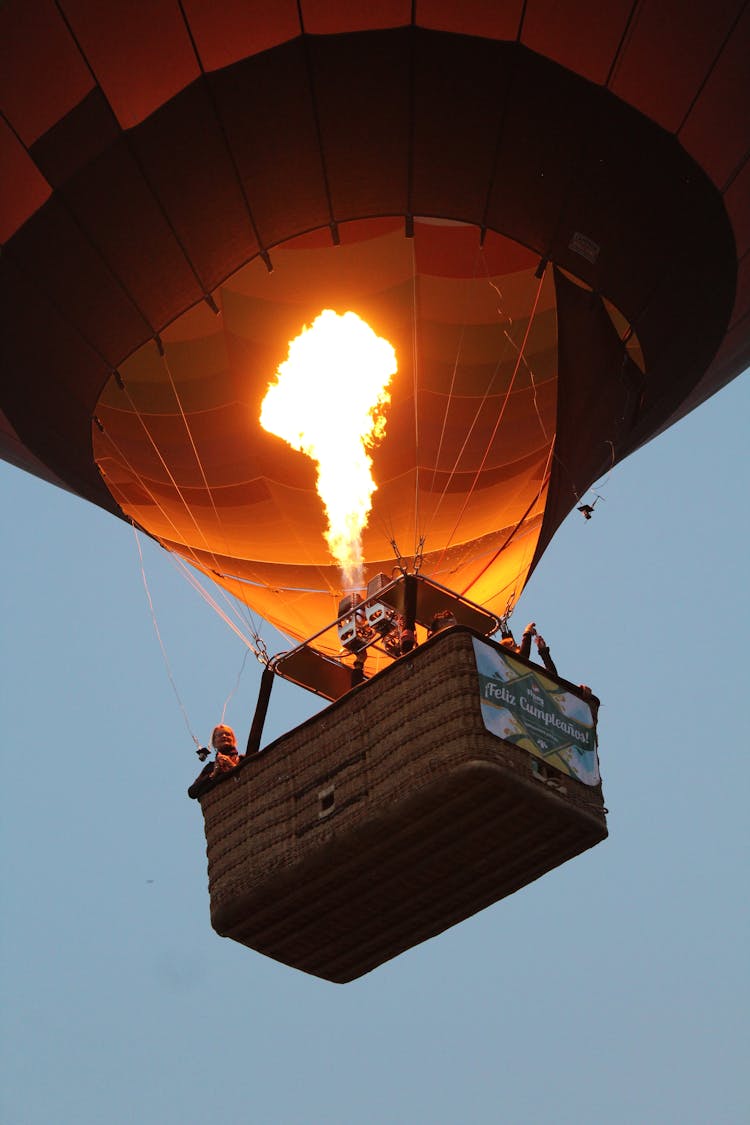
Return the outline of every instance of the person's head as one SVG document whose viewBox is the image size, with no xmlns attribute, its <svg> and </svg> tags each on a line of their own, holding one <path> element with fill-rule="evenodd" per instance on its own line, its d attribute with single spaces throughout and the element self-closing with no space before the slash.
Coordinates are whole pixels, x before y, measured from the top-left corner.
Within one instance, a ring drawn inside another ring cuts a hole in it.
<svg viewBox="0 0 750 1125">
<path fill-rule="evenodd" d="M 441 630 L 449 628 L 458 624 L 455 614 L 450 610 L 443 610 L 436 613 L 431 620 L 428 631 L 428 638 Z"/>
<path fill-rule="evenodd" d="M 231 727 L 221 724 L 214 728 L 211 738 L 211 743 L 214 749 L 222 753 L 237 753 L 237 747 L 235 734 Z"/>
</svg>

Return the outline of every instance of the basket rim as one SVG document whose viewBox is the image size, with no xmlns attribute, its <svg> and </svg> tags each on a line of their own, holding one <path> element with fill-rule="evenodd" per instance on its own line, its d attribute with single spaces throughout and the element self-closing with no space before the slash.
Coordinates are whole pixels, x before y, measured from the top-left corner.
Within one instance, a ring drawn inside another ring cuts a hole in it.
<svg viewBox="0 0 750 1125">
<path fill-rule="evenodd" d="M 298 724 L 283 732 L 253 754 L 243 756 L 235 769 L 211 781 L 210 786 L 211 790 L 236 777 L 239 772 L 251 762 L 255 762 L 282 743 L 290 734 L 302 731 L 307 727 L 320 722 L 322 718 L 349 704 L 353 698 L 362 698 L 362 694 L 374 691 L 391 676 L 395 675 L 418 660 L 423 651 L 441 646 L 448 640 L 462 635 L 477 639 L 509 658 L 535 671 L 539 671 L 542 666 L 515 653 L 510 653 L 498 642 L 468 626 L 458 624 L 441 630 L 409 652 L 396 659 L 391 664 Z M 599 702 L 595 695 L 588 697 L 582 692 L 581 687 L 562 677 L 542 668 L 543 675 L 586 702 L 591 698 Z M 596 716 L 594 716 L 594 725 L 596 730 Z"/>
</svg>

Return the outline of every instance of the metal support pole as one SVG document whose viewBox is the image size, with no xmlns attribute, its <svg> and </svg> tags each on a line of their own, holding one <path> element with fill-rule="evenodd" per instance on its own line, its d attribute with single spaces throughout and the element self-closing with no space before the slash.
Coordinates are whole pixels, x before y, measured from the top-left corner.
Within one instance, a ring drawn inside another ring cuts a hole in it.
<svg viewBox="0 0 750 1125">
<path fill-rule="evenodd" d="M 415 575 L 406 575 L 404 581 L 404 603 L 403 626 L 401 632 L 401 650 L 402 654 L 409 652 L 416 646 L 416 635 L 417 581 Z"/>
<path fill-rule="evenodd" d="M 257 752 L 260 748 L 260 744 L 275 674 L 273 667 L 267 665 L 263 670 L 257 703 L 247 743 L 246 753 L 248 756 Z"/>
</svg>

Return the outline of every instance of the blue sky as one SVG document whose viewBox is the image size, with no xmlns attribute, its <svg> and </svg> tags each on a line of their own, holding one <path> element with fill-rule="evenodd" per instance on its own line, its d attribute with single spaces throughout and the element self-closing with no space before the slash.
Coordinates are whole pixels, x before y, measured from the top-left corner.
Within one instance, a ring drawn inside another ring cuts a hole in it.
<svg viewBox="0 0 750 1125">
<path fill-rule="evenodd" d="M 2 836 L 2 1119 L 10 1125 L 249 1122 L 265 1125 L 336 1125 L 494 1123 L 738 1125 L 748 1119 L 747 853 L 749 618 L 747 588 L 750 387 L 746 375 L 610 474 L 591 522 L 573 512 L 535 573 L 512 621 L 515 627 L 535 618 L 563 675 L 590 683 L 601 697 L 600 753 L 611 836 L 606 842 L 515 895 L 348 986 L 331 985 L 276 964 L 214 934 L 210 927 L 201 810 L 184 795 L 198 762 L 154 635 L 132 531 L 123 522 L 7 466 L 0 467 L 5 549 L 2 556 L 2 700 L 5 794 Z M 243 659 L 242 645 L 197 597 L 161 550 L 145 542 L 146 572 L 174 679 L 196 735 L 205 741 L 234 685 Z M 266 734 L 268 741 L 319 708 L 317 699 L 281 683 L 274 691 Z M 244 739 L 255 700 L 260 667 L 251 657 L 226 715 Z"/>
</svg>

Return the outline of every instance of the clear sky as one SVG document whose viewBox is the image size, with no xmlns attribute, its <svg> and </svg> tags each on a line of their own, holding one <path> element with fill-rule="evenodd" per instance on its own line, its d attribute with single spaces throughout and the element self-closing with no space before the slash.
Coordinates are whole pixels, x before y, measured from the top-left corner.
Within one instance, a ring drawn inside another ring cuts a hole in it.
<svg viewBox="0 0 750 1125">
<path fill-rule="evenodd" d="M 8 1125 L 202 1125 L 214 1121 L 263 1125 L 443 1125 L 470 1123 L 743 1125 L 750 1117 L 748 1086 L 748 850 L 750 626 L 747 589 L 750 386 L 746 375 L 610 474 L 591 522 L 573 512 L 539 566 L 513 618 L 514 627 L 536 619 L 564 676 L 591 684 L 601 697 L 600 754 L 611 837 L 596 848 L 472 919 L 346 986 L 320 982 L 218 937 L 210 930 L 202 817 L 184 791 L 199 767 L 154 634 L 130 527 L 84 502 L 6 466 L 0 466 L 4 550 L 1 559 L 4 812 L 2 834 L 2 1072 L 0 1118 Z M 175 682 L 197 737 L 206 741 L 242 666 L 243 646 L 193 592 L 162 551 L 145 542 L 146 571 Z M 277 683 L 266 730 L 267 742 L 318 708 L 318 699 Z M 226 714 L 244 740 L 255 700 L 260 666 L 250 658 Z"/>
</svg>

